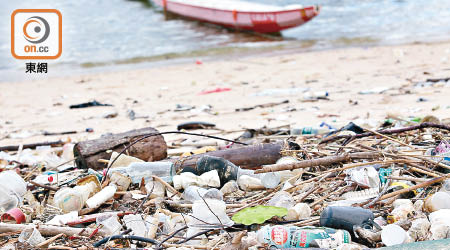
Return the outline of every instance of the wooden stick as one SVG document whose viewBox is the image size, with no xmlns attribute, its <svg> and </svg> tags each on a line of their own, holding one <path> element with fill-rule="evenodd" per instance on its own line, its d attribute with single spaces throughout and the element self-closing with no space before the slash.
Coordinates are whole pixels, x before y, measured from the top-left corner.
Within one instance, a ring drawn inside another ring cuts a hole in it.
<svg viewBox="0 0 450 250">
<path fill-rule="evenodd" d="M 376 131 L 379 133 L 384 134 L 394 134 L 401 133 L 414 130 L 426 128 L 437 128 L 450 131 L 450 126 L 442 124 L 438 124 L 427 122 L 425 122 L 418 125 L 416 125 L 408 127 L 393 129 L 388 129 Z M 326 143 L 334 141 L 341 139 L 346 139 L 354 137 L 355 139 L 360 138 L 366 137 L 374 135 L 372 132 L 368 132 L 364 133 L 355 135 L 343 135 L 331 136 L 324 139 L 318 144 L 321 144 Z"/>
<path fill-rule="evenodd" d="M 183 204 L 166 200 L 165 202 L 171 206 L 175 207 L 184 208 L 192 208 L 193 204 Z M 247 204 L 226 204 L 226 208 L 239 208 Z"/>
<path fill-rule="evenodd" d="M 49 190 L 54 191 L 58 191 L 59 189 L 59 188 L 46 185 L 38 183 L 35 182 L 30 180 L 29 183 L 30 183 L 35 186 L 43 188 Z"/>
<path fill-rule="evenodd" d="M 23 224 L 14 224 L 0 223 L 0 233 L 22 231 L 26 229 L 31 229 L 36 227 L 43 236 L 54 236 L 62 233 L 68 236 L 76 235 L 89 236 L 93 233 L 94 229 L 86 228 L 58 227 L 60 226 L 45 225 Z M 103 236 L 107 236 L 109 233 L 103 230 L 98 230 L 97 235 Z"/>
<path fill-rule="evenodd" d="M 306 160 L 298 162 L 283 164 L 276 164 L 263 166 L 262 169 L 254 171 L 256 174 L 261 173 L 281 171 L 286 170 L 290 170 L 302 168 L 306 168 L 318 166 L 328 166 L 333 164 L 345 162 L 349 161 L 353 159 L 370 159 L 375 158 L 380 156 L 381 154 L 377 152 L 361 152 L 359 153 L 346 154 L 324 157 L 310 160 Z"/>
<path fill-rule="evenodd" d="M 153 175 L 153 179 L 159 182 L 167 188 L 171 193 L 181 196 L 181 193 L 179 192 L 169 184 L 160 178 L 160 177 Z"/>
<path fill-rule="evenodd" d="M 50 244 L 55 241 L 59 238 L 65 235 L 62 233 L 59 234 L 48 239 L 36 245 L 37 249 L 38 248 L 49 245 Z"/>
<path fill-rule="evenodd" d="M 22 144 L 23 148 L 22 146 L 23 149 L 29 148 L 33 149 L 39 146 L 58 146 L 64 144 L 64 142 L 60 140 L 56 141 L 44 142 L 37 143 L 27 144 Z M 0 147 L 0 151 L 17 151 L 20 147 L 20 145 L 10 145 L 8 146 L 2 146 Z"/>
<path fill-rule="evenodd" d="M 406 193 L 419 188 L 423 188 L 434 184 L 437 183 L 441 182 L 450 177 L 450 173 L 446 175 L 441 177 L 434 178 L 425 182 L 412 186 L 408 188 L 404 188 L 400 190 L 384 195 L 379 199 L 381 201 L 395 196 L 401 194 Z"/>
<path fill-rule="evenodd" d="M 387 176 L 384 178 L 394 180 L 404 180 L 418 182 L 423 182 L 428 181 L 431 179 L 419 178 L 410 177 L 400 176 Z"/>
<path fill-rule="evenodd" d="M 400 141 L 394 138 L 390 137 L 386 135 L 384 135 L 376 131 L 375 131 L 368 129 L 364 129 L 374 134 L 382 137 L 389 140 L 399 143 L 399 144 L 410 148 L 415 150 L 419 150 L 417 148 L 413 146 Z"/>
</svg>

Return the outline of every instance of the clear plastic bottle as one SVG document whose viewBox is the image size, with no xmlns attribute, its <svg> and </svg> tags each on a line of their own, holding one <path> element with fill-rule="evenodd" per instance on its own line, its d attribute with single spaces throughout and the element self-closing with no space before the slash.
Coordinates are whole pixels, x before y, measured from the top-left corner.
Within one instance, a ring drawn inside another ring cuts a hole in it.
<svg viewBox="0 0 450 250">
<path fill-rule="evenodd" d="M 74 188 L 70 188 L 66 187 L 61 189 L 56 192 L 54 198 L 54 205 L 60 208 L 66 213 L 73 211 L 80 211 L 83 207 L 85 203 L 88 199 L 95 191 L 99 186 L 98 184 L 92 181 L 82 185 L 75 186 Z"/>
<path fill-rule="evenodd" d="M 171 183 L 172 179 L 175 174 L 175 170 L 173 162 L 163 161 L 159 161 L 157 162 L 134 162 L 130 163 L 127 167 L 123 167 L 111 168 L 108 174 L 111 174 L 113 172 L 119 172 L 126 175 L 130 177 L 133 183 L 140 183 L 143 177 L 147 183 L 153 175 L 160 177 L 166 182 Z"/>
</svg>

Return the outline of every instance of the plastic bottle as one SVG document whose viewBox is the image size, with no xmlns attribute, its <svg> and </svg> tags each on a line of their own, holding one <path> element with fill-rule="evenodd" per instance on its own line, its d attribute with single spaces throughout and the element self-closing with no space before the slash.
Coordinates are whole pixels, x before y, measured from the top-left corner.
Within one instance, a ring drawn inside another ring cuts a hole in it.
<svg viewBox="0 0 450 250">
<path fill-rule="evenodd" d="M 350 234 L 344 230 L 338 230 L 330 228 L 320 227 L 294 227 L 296 226 L 287 227 L 278 225 L 276 226 L 272 226 L 266 225 L 257 232 L 257 241 L 260 243 L 265 243 L 269 245 L 269 248 L 275 248 L 279 249 L 288 248 L 317 248 L 326 249 L 339 247 L 340 245 L 351 242 Z"/>
<path fill-rule="evenodd" d="M 117 187 L 114 185 L 109 185 L 101 190 L 101 191 L 97 193 L 86 201 L 86 204 L 88 208 L 93 208 L 98 207 L 102 204 L 108 200 L 112 198 L 117 190 Z"/>
<path fill-rule="evenodd" d="M 231 162 L 223 158 L 211 156 L 206 155 L 200 158 L 197 162 L 196 168 L 194 169 L 185 168 L 183 171 L 194 172 L 194 174 L 200 175 L 206 172 L 213 170 L 217 170 L 221 183 L 224 184 L 231 180 L 235 180 L 238 181 L 240 176 L 247 175 L 256 178 L 260 179 L 262 184 L 267 188 L 273 188 L 277 186 L 280 182 L 280 177 L 278 173 L 268 173 L 255 175 L 253 170 L 248 170 L 239 168 Z"/>
<path fill-rule="evenodd" d="M 54 196 L 54 205 L 62 209 L 66 213 L 73 211 L 80 211 L 83 207 L 85 203 L 91 195 L 100 189 L 100 185 L 97 178 L 93 176 L 88 176 L 78 181 L 78 185 L 73 188 L 63 188 L 57 191 Z"/>
<path fill-rule="evenodd" d="M 5 212 L 13 208 L 18 206 L 21 201 L 27 190 L 27 186 L 25 181 L 14 171 L 5 171 L 0 173 L 0 209 L 3 209 Z"/>
<path fill-rule="evenodd" d="M 320 226 L 329 227 L 340 229 L 344 229 L 350 232 L 354 237 L 353 230 L 354 226 L 361 226 L 364 228 L 372 228 L 374 218 L 374 214 L 371 210 L 358 207 L 349 207 L 329 206 L 323 210 L 320 216 Z"/>
<path fill-rule="evenodd" d="M 174 175 L 175 175 L 175 168 L 173 162 L 163 161 L 156 162 L 134 162 L 130 163 L 127 167 L 121 167 L 111 168 L 108 174 L 112 174 L 114 172 L 119 172 L 130 177 L 133 183 L 140 183 L 143 177 L 147 183 L 153 175 L 160 177 L 166 182 L 171 183 Z"/>
<path fill-rule="evenodd" d="M 308 127 L 296 128 L 294 127 L 290 129 L 290 134 L 293 135 L 317 135 L 326 134 L 332 131 L 326 128 L 320 128 Z"/>
<path fill-rule="evenodd" d="M 185 201 L 192 202 L 192 203 L 198 200 L 209 199 L 223 200 L 223 196 L 222 192 L 215 188 L 207 189 L 195 186 L 188 186 L 184 191 L 182 195 L 182 197 Z"/>
<path fill-rule="evenodd" d="M 379 193 L 379 189 L 377 188 L 369 188 L 371 189 L 366 189 L 358 191 L 354 191 L 348 192 L 343 194 L 342 197 L 343 198 L 347 200 L 353 200 L 360 201 L 365 200 L 376 197 Z"/>
<path fill-rule="evenodd" d="M 326 99 L 329 95 L 330 94 L 326 91 L 317 91 L 315 92 L 307 92 L 303 94 L 303 100 L 311 100 Z"/>
</svg>

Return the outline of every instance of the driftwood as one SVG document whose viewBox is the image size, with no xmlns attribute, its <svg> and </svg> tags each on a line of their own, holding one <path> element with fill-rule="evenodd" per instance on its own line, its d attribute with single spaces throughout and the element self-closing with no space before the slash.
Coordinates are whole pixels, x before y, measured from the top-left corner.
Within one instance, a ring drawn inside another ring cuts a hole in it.
<svg viewBox="0 0 450 250">
<path fill-rule="evenodd" d="M 74 147 L 74 151 L 75 161 L 78 168 L 85 168 L 102 169 L 106 166 L 97 160 L 102 159 L 109 159 L 111 154 L 106 152 L 108 150 L 112 150 L 119 152 L 122 150 L 132 142 L 147 134 L 159 133 L 156 129 L 150 127 L 129 131 L 124 133 L 108 135 L 95 140 L 90 140 L 77 143 Z M 167 157 L 167 147 L 166 143 L 161 135 L 155 135 L 142 140 L 130 147 L 127 152 L 131 156 L 136 157 L 145 161 L 154 161 L 161 160 Z"/>
<path fill-rule="evenodd" d="M 332 165 L 338 163 L 347 162 L 353 159 L 372 159 L 377 158 L 382 155 L 377 152 L 363 152 L 359 153 L 345 154 L 335 156 L 331 156 L 315 159 L 310 160 L 306 160 L 298 162 L 285 164 L 278 164 L 263 166 L 260 170 L 256 170 L 255 173 L 261 173 L 281 171 L 285 170 L 289 170 L 319 166 L 327 166 Z"/>
<path fill-rule="evenodd" d="M 236 165 L 242 168 L 253 169 L 263 165 L 271 164 L 275 163 L 278 159 L 282 157 L 280 152 L 282 149 L 286 149 L 290 146 L 282 142 L 277 143 L 268 143 L 223 150 L 208 152 L 207 153 L 194 155 L 179 159 L 172 160 L 175 164 L 177 170 L 183 169 L 186 170 L 190 168 L 195 168 L 197 163 L 198 159 L 205 155 L 220 157 L 230 161 Z"/>
<path fill-rule="evenodd" d="M 56 141 L 44 142 L 28 144 L 23 144 L 22 147 L 23 149 L 27 149 L 28 148 L 33 149 L 39 146 L 59 146 L 64 144 L 64 142 L 60 140 Z M 20 147 L 20 145 L 11 145 L 7 146 L 0 146 L 0 151 L 17 151 Z"/>
<path fill-rule="evenodd" d="M 77 235 L 86 236 L 90 236 L 94 231 L 94 229 L 86 228 L 80 228 L 64 227 L 48 225 L 21 224 L 14 224 L 0 223 L 0 233 L 13 232 L 18 231 L 22 231 L 26 229 L 30 229 L 36 227 L 43 236 L 54 236 L 60 234 L 64 234 L 68 236 Z M 106 236 L 109 234 L 105 231 L 101 229 L 95 234 L 102 236 Z"/>
<path fill-rule="evenodd" d="M 429 122 L 425 122 L 418 125 L 416 125 L 408 127 L 392 129 L 388 129 L 376 131 L 377 133 L 384 134 L 395 134 L 415 130 L 426 128 L 437 128 L 445 130 L 450 131 L 450 126 L 448 125 L 432 123 Z M 335 141 L 341 139 L 354 139 L 366 137 L 376 135 L 375 133 L 371 132 L 367 132 L 363 133 L 354 135 L 343 135 L 331 136 L 323 139 L 320 143 L 321 144 Z"/>
</svg>

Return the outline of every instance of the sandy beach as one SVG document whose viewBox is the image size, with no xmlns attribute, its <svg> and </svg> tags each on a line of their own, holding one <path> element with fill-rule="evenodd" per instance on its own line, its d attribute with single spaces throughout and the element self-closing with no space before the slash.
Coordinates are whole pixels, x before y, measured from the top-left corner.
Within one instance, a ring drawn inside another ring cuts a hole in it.
<svg viewBox="0 0 450 250">
<path fill-rule="evenodd" d="M 450 118 L 450 89 L 448 83 L 439 83 L 419 88 L 420 83 L 430 79 L 450 77 L 450 41 L 440 43 L 387 46 L 364 48 L 348 48 L 300 53 L 288 51 L 268 56 L 255 55 L 243 58 L 223 59 L 196 64 L 194 57 L 191 63 L 171 66 L 162 66 L 145 69 L 110 72 L 19 82 L 0 82 L 0 145 L 10 145 L 70 138 L 74 141 L 97 137 L 107 132 L 122 132 L 133 129 L 150 126 L 162 131 L 176 130 L 177 124 L 189 121 L 202 121 L 214 123 L 219 129 L 234 130 L 288 125 L 300 127 L 317 126 L 323 121 L 338 128 L 351 121 L 362 125 L 366 124 L 374 126 L 389 114 L 395 114 L 402 117 L 433 115 L 442 120 Z M 330 99 L 311 102 L 302 102 L 302 88 L 308 88 L 312 91 L 327 91 Z M 114 105 L 113 107 L 94 107 L 82 109 L 69 109 L 70 105 L 94 100 Z M 81 131 L 93 127 L 94 133 L 80 133 L 62 136 L 42 136 L 40 131 L 57 132 L 74 130 Z M 242 112 L 235 112 L 236 109 L 286 100 L 290 103 Z M 259 96 L 256 94 L 272 89 L 282 89 L 295 88 L 276 95 Z M 174 112 L 177 104 L 196 106 L 194 110 Z M 217 88 L 230 88 L 230 91 L 199 95 L 203 91 L 213 90 Z M 374 89 L 384 89 L 384 93 L 359 94 Z M 134 110 L 136 119 L 132 120 L 126 115 L 129 110 Z M 212 105 L 206 113 L 205 105 Z M 114 118 L 104 118 L 109 115 Z"/>
</svg>

